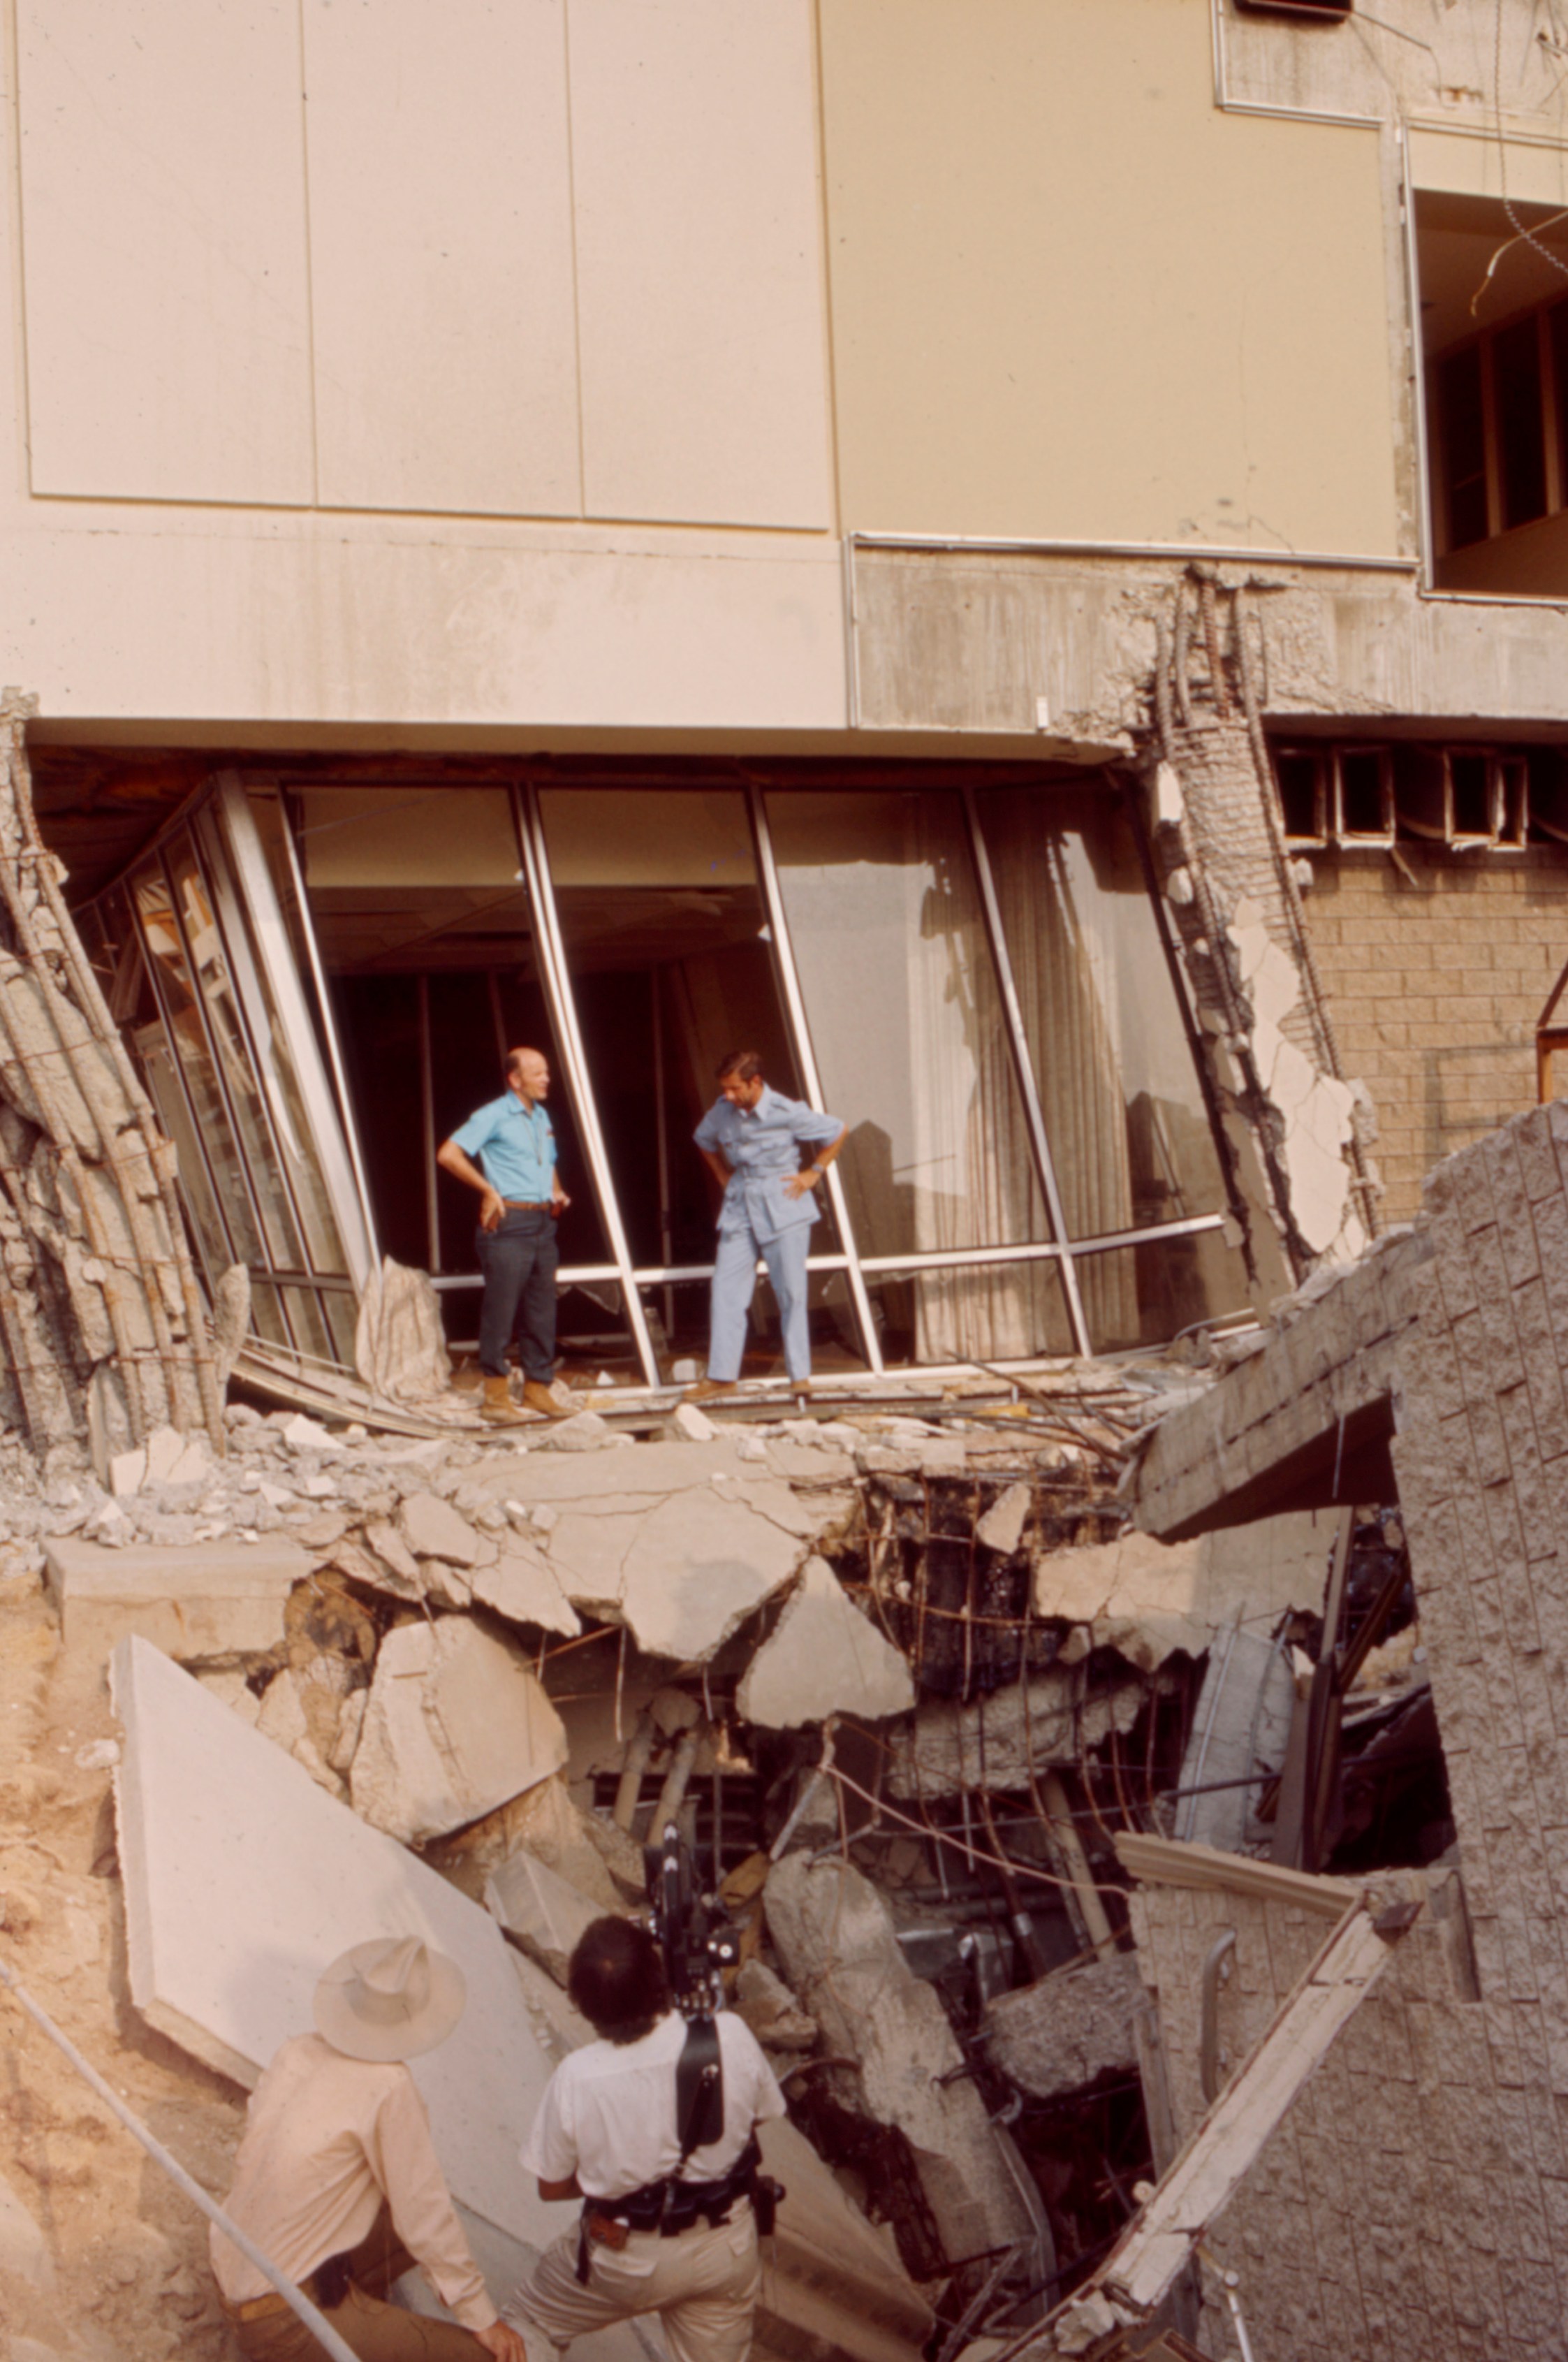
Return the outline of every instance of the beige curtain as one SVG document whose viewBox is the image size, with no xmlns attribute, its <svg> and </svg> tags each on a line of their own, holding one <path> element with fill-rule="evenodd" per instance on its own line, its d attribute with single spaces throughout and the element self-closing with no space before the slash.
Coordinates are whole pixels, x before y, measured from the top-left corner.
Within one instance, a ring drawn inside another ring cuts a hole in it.
<svg viewBox="0 0 1568 2362">
<path fill-rule="evenodd" d="M 953 797 L 913 798 L 906 807 L 907 998 L 911 1021 L 917 1166 L 916 1244 L 923 1252 L 1021 1243 L 1045 1239 L 1047 1225 L 960 808 Z M 921 1275 L 914 1283 L 917 1354 L 924 1362 L 1011 1359 L 1070 1350 L 1058 1278 L 1049 1264 L 1020 1264 Z"/>
<path fill-rule="evenodd" d="M 986 801 L 983 825 L 1009 953 L 1069 1235 L 1082 1239 L 1132 1228 L 1132 1187 L 1120 1048 L 1123 1023 L 1139 1021 L 1136 1010 L 1122 1010 L 1110 927 L 1114 900 L 1097 891 L 1083 841 L 1076 832 L 1050 829 L 1036 802 L 1025 793 L 1009 792 Z M 1133 1251 L 1126 1250 L 1078 1262 L 1077 1277 L 1092 1339 L 1108 1346 L 1135 1342 L 1141 1335 Z"/>
</svg>

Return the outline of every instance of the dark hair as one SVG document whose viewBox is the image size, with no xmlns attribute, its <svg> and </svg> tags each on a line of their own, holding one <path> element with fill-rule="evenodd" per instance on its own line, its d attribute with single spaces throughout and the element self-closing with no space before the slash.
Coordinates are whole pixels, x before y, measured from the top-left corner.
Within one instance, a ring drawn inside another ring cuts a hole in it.
<svg viewBox="0 0 1568 2362">
<path fill-rule="evenodd" d="M 642 2038 L 668 2009 L 669 1999 L 661 1950 L 654 1936 L 640 1924 L 607 1915 L 589 1924 L 571 1953 L 568 1974 L 568 1996 L 602 2037 L 623 2045 Z"/>
<path fill-rule="evenodd" d="M 762 1074 L 763 1063 L 758 1053 L 750 1048 L 728 1051 L 720 1061 L 715 1070 L 716 1078 L 722 1082 L 734 1076 L 743 1081 L 751 1081 Z"/>
</svg>

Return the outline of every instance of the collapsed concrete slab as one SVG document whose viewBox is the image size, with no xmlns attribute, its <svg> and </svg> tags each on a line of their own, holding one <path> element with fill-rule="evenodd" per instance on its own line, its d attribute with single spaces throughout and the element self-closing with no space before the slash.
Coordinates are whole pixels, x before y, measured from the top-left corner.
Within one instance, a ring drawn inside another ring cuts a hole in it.
<svg viewBox="0 0 1568 2362">
<path fill-rule="evenodd" d="M 520 1650 L 463 1617 L 404 1624 L 382 1639 L 352 1770 L 353 1807 L 374 1827 L 410 1843 L 434 1837 L 478 1818 L 549 1776 L 567 1760 L 565 1729 Z"/>
<path fill-rule="evenodd" d="M 832 1493 L 805 1501 L 779 1476 L 745 1457 L 744 1439 L 723 1434 L 713 1441 L 655 1441 L 618 1453 L 613 1462 L 530 1451 L 500 1456 L 475 1477 L 480 1489 L 531 1519 L 532 1535 L 567 1599 L 591 1615 L 625 1622 L 646 1651 L 693 1662 L 706 1661 L 752 1610 L 794 1574 L 809 1545 L 843 1518 L 845 1504 Z"/>
<path fill-rule="evenodd" d="M 853 2071 L 830 2070 L 845 2108 L 902 2136 L 946 2256 L 955 2259 L 1048 2237 L 1026 2169 L 1006 2136 L 993 2129 L 939 1998 L 904 1962 L 890 1914 L 877 1889 L 847 1862 L 834 1858 L 814 1866 L 804 1852 L 788 1856 L 772 1869 L 764 1893 L 769 1929 L 790 1984 L 804 2008 L 818 2019 L 830 2054 L 856 2062 Z"/>
<path fill-rule="evenodd" d="M 773 1631 L 751 1661 L 737 1688 L 737 1707 L 742 1718 L 767 1728 L 782 1729 L 822 1721 L 831 1713 L 845 1712 L 870 1722 L 908 1711 L 915 1704 L 915 1688 L 908 1661 L 855 1606 L 825 1560 L 811 1557 Z"/>
<path fill-rule="evenodd" d="M 668 1498 L 641 1522 L 624 1562 L 621 1614 L 640 1647 L 649 1653 L 696 1664 L 709 1660 L 752 1612 L 793 1575 L 801 1559 L 801 1540 L 742 1499 L 727 1499 L 710 1490 L 698 1490 Z"/>
<path fill-rule="evenodd" d="M 1031 1984 L 994 1997 L 986 2006 L 979 2031 L 989 2059 L 1009 2080 L 1032 2097 L 1046 2100 L 1081 2090 L 1107 2073 L 1134 2074 L 1138 2058 L 1132 2028 L 1133 2012 L 1143 1992 L 1136 1958 L 1129 1951 L 1068 1966 Z"/>
<path fill-rule="evenodd" d="M 285 1610 L 292 1587 L 310 1575 L 312 1561 L 293 1540 L 269 1534 L 251 1544 L 219 1540 L 172 1551 L 152 1545 L 106 1548 L 72 1537 L 53 1537 L 44 1543 L 49 1586 L 59 1606 L 65 1647 L 106 1661 L 119 1639 L 136 1633 L 180 1661 L 210 1663 L 270 1651 L 283 1641 Z"/>
</svg>

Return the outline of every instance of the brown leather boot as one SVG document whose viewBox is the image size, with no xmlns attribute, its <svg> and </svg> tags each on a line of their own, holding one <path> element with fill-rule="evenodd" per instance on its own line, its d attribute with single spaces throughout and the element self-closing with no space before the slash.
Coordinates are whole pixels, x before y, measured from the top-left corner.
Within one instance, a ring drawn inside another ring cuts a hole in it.
<svg viewBox="0 0 1568 2362">
<path fill-rule="evenodd" d="M 723 1396 L 734 1395 L 737 1390 L 736 1382 L 724 1382 L 704 1377 L 688 1387 L 679 1398 L 684 1403 L 700 1404 Z"/>
<path fill-rule="evenodd" d="M 548 1418 L 558 1419 L 569 1415 L 569 1407 L 559 1400 L 551 1385 L 543 1382 L 529 1380 L 525 1383 L 523 1390 L 523 1402 L 526 1408 Z"/>
<path fill-rule="evenodd" d="M 483 1380 L 482 1398 L 480 1407 L 481 1418 L 489 1424 L 506 1425 L 525 1423 L 524 1414 L 517 1407 L 512 1397 L 507 1377 L 486 1374 Z"/>
</svg>

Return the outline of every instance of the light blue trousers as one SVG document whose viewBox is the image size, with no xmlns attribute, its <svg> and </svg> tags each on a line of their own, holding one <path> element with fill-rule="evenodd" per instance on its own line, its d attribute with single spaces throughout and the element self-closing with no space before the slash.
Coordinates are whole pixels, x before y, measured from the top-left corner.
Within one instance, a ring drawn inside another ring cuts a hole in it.
<svg viewBox="0 0 1568 2362">
<path fill-rule="evenodd" d="M 754 1294 L 757 1256 L 762 1256 L 778 1305 L 787 1369 L 790 1379 L 804 1379 L 810 1375 L 807 1259 L 812 1224 L 803 1222 L 790 1227 L 767 1242 L 758 1242 L 749 1227 L 719 1233 L 711 1299 L 711 1341 L 708 1378 L 728 1384 L 740 1376 L 748 1308 Z"/>
</svg>

